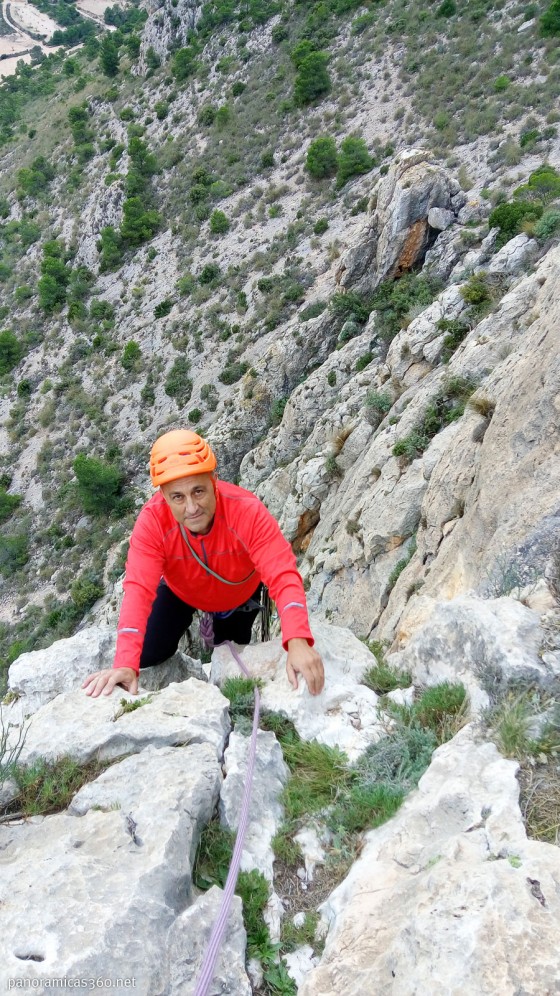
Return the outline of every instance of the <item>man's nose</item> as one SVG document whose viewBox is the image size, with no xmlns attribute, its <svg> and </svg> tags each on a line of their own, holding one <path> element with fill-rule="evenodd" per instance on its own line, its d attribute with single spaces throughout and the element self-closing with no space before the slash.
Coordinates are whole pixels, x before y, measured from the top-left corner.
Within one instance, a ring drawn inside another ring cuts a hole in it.
<svg viewBox="0 0 560 996">
<path fill-rule="evenodd" d="M 191 514 L 196 513 L 197 509 L 197 505 L 195 500 L 188 495 L 185 500 L 185 511 L 187 515 Z"/>
</svg>

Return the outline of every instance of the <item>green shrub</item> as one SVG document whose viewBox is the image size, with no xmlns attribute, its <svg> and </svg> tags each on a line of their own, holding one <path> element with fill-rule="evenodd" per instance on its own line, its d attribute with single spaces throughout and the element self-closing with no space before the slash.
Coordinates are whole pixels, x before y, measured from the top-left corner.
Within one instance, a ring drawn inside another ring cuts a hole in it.
<svg viewBox="0 0 560 996">
<path fill-rule="evenodd" d="M 441 319 L 436 323 L 436 327 L 441 331 L 446 333 L 443 340 L 442 362 L 447 363 L 455 351 L 465 338 L 470 330 L 469 324 L 458 319 Z"/>
<path fill-rule="evenodd" d="M 124 347 L 121 359 L 121 364 L 125 370 L 130 371 L 138 368 L 142 356 L 139 344 L 133 340 L 129 340 Z"/>
<path fill-rule="evenodd" d="M 450 17 L 454 15 L 457 11 L 455 0 L 444 0 L 437 9 L 436 12 L 436 17 Z"/>
<path fill-rule="evenodd" d="M 177 292 L 182 296 L 187 296 L 191 294 L 195 288 L 196 284 L 194 277 L 190 274 L 186 274 L 186 275 L 178 279 L 176 283 Z"/>
<path fill-rule="evenodd" d="M 276 399 L 272 402 L 271 409 L 271 422 L 272 426 L 280 425 L 286 405 L 288 401 L 288 397 L 281 397 Z"/>
<path fill-rule="evenodd" d="M 367 392 L 365 402 L 366 408 L 378 413 L 383 416 L 388 413 L 391 408 L 393 403 L 388 392 L 380 392 L 373 389 Z"/>
<path fill-rule="evenodd" d="M 410 273 L 406 273 L 396 281 L 386 280 L 376 290 L 370 302 L 370 310 L 376 310 L 376 331 L 381 338 L 390 342 L 402 327 L 406 316 L 412 308 L 429 305 L 443 287 L 442 283 L 438 278 Z"/>
<path fill-rule="evenodd" d="M 359 372 L 365 369 L 371 362 L 374 354 L 369 351 L 360 356 L 357 360 L 355 364 L 355 371 Z"/>
<path fill-rule="evenodd" d="M 104 593 L 104 586 L 100 577 L 90 572 L 86 572 L 71 584 L 70 594 L 72 601 L 81 614 L 89 610 Z"/>
<path fill-rule="evenodd" d="M 324 234 L 327 230 L 329 226 L 328 218 L 322 218 L 318 219 L 313 228 L 314 234 L 318 236 Z"/>
<path fill-rule="evenodd" d="M 219 381 L 226 385 L 230 385 L 238 381 L 246 373 L 249 368 L 249 364 L 245 362 L 235 362 L 225 367 L 223 371 L 218 376 Z"/>
<path fill-rule="evenodd" d="M 274 154 L 272 150 L 267 150 L 262 153 L 260 162 L 261 168 L 265 169 L 274 167 L 275 163 L 274 158 Z"/>
<path fill-rule="evenodd" d="M 196 49 L 192 46 L 188 46 L 177 51 L 173 57 L 171 64 L 171 71 L 176 81 L 180 83 L 185 81 L 197 72 Z"/>
<path fill-rule="evenodd" d="M 86 513 L 94 515 L 103 515 L 108 514 L 118 507 L 124 481 L 124 474 L 119 467 L 81 453 L 74 460 L 73 467 L 78 483 L 78 493 Z"/>
<path fill-rule="evenodd" d="M 514 196 L 538 202 L 540 204 L 545 205 L 556 198 L 560 197 L 560 175 L 556 169 L 549 164 L 544 163 L 530 174 L 527 183 L 517 188 L 514 192 Z"/>
<path fill-rule="evenodd" d="M 105 272 L 117 269 L 123 263 L 124 249 L 124 244 L 119 232 L 112 226 L 105 226 L 101 231 L 99 240 L 97 244 L 97 249 L 101 256 L 100 263 L 100 271 Z"/>
<path fill-rule="evenodd" d="M 301 321 L 305 322 L 317 317 L 327 308 L 327 301 L 317 301 L 302 310 L 299 315 Z"/>
<path fill-rule="evenodd" d="M 357 292 L 350 291 L 346 293 L 337 292 L 332 297 L 329 305 L 333 313 L 344 320 L 352 319 L 356 322 L 362 324 L 366 322 L 372 309 L 369 301 Z"/>
<path fill-rule="evenodd" d="M 535 225 L 534 229 L 534 233 L 537 238 L 542 240 L 546 240 L 557 234 L 560 230 L 560 210 L 552 208 L 546 211 Z"/>
<path fill-rule="evenodd" d="M 201 408 L 193 408 L 188 414 L 188 418 L 189 422 L 193 424 L 197 424 L 201 419 L 203 414 Z"/>
<path fill-rule="evenodd" d="M 521 231 L 522 223 L 528 219 L 537 219 L 542 213 L 542 206 L 526 201 L 520 200 L 498 205 L 490 214 L 488 221 L 490 228 L 499 228 L 499 243 L 502 245 Z"/>
<path fill-rule="evenodd" d="M 154 318 L 159 319 L 165 317 L 170 313 L 173 307 L 173 300 L 165 299 L 157 304 L 154 308 Z"/>
<path fill-rule="evenodd" d="M 560 34 L 560 0 L 553 0 L 548 8 L 540 18 L 540 32 L 545 37 L 553 37 Z"/>
<path fill-rule="evenodd" d="M 0 574 L 4 577 L 9 577 L 26 564 L 29 559 L 29 553 L 28 549 L 29 541 L 28 536 L 24 534 L 17 534 L 12 536 L 0 535 Z"/>
<path fill-rule="evenodd" d="M 329 136 L 320 136 L 311 143 L 307 152 L 305 168 L 313 178 L 318 179 L 334 176 L 337 170 L 338 162 L 338 158 L 335 140 Z"/>
<path fill-rule="evenodd" d="M 146 209 L 144 201 L 141 196 L 134 196 L 126 199 L 123 205 L 123 219 L 120 232 L 122 238 L 130 247 L 136 247 L 153 238 L 156 233 L 161 221 L 159 214 L 155 209 Z"/>
<path fill-rule="evenodd" d="M 158 120 L 162 120 L 166 118 L 169 112 L 169 104 L 165 101 L 157 101 L 154 105 L 154 111 Z"/>
<path fill-rule="evenodd" d="M 224 212 L 220 210 L 214 210 L 210 217 L 210 229 L 213 234 L 226 234 L 230 227 L 229 220 Z"/>
<path fill-rule="evenodd" d="M 212 284 L 217 281 L 221 274 L 220 268 L 217 264 L 211 263 L 207 263 L 203 268 L 198 276 L 198 280 L 201 285 L 207 285 Z"/>
<path fill-rule="evenodd" d="M 294 99 L 296 104 L 302 106 L 313 102 L 329 93 L 331 89 L 331 80 L 327 68 L 329 57 L 325 52 L 312 52 L 300 61 L 294 85 Z"/>
<path fill-rule="evenodd" d="M 370 155 L 364 140 L 357 137 L 349 136 L 342 141 L 338 161 L 336 181 L 336 187 L 341 188 L 351 177 L 365 173 L 372 169 L 375 164 L 375 160 Z"/>
<path fill-rule="evenodd" d="M 110 78 L 117 77 L 119 70 L 119 47 L 112 34 L 107 34 L 102 40 L 100 50 L 100 62 L 103 73 Z"/>
<path fill-rule="evenodd" d="M 22 344 L 15 334 L 10 330 L 4 330 L 0 332 L 0 375 L 4 375 L 13 369 L 19 362 L 23 355 L 24 350 Z"/>
<path fill-rule="evenodd" d="M 409 462 L 415 459 L 425 451 L 434 437 L 446 426 L 460 418 L 464 412 L 468 400 L 476 389 L 476 384 L 469 378 L 455 376 L 447 379 L 442 386 L 441 391 L 435 396 L 426 409 L 421 423 L 405 438 L 397 441 L 393 447 L 392 452 L 395 457 L 403 456 Z"/>
<path fill-rule="evenodd" d="M 20 495 L 14 495 L 7 493 L 4 487 L 0 486 L 0 524 L 5 523 L 13 514 L 20 504 L 22 499 Z"/>
<path fill-rule="evenodd" d="M 336 374 L 336 370 L 330 370 L 327 375 L 327 384 L 331 387 L 335 387 L 337 381 Z"/>
<path fill-rule="evenodd" d="M 491 294 L 489 284 L 484 273 L 475 273 L 470 276 L 466 284 L 460 288 L 460 292 L 461 296 L 466 303 L 476 308 L 479 308 L 491 300 Z"/>
<path fill-rule="evenodd" d="M 186 357 L 180 356 L 174 362 L 168 374 L 164 384 L 165 393 L 169 396 L 174 398 L 179 405 L 182 406 L 187 403 L 192 394 L 192 381 L 188 376 L 190 369 L 190 362 Z"/>
<path fill-rule="evenodd" d="M 232 87 L 231 92 L 233 97 L 240 96 L 244 92 L 246 88 L 246 84 L 241 81 L 235 81 Z"/>
</svg>

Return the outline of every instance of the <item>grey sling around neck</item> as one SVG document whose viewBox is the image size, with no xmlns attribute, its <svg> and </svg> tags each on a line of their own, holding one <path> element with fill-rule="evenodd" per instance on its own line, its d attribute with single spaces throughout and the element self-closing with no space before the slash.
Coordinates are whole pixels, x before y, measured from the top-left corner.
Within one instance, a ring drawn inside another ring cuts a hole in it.
<svg viewBox="0 0 560 996">
<path fill-rule="evenodd" d="M 190 543 L 184 526 L 179 523 L 181 534 L 190 552 L 197 564 L 203 568 L 206 572 L 219 581 L 230 586 L 238 586 L 245 583 L 255 574 L 255 570 L 253 570 L 243 579 L 239 581 L 232 581 L 224 578 L 215 572 L 201 559 L 193 548 Z"/>
</svg>

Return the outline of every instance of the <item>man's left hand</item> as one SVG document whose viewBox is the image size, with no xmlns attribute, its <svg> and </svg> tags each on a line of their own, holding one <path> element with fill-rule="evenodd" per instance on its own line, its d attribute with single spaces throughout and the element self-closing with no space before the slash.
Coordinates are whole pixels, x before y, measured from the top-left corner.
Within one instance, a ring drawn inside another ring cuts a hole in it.
<svg viewBox="0 0 560 996">
<path fill-rule="evenodd" d="M 288 639 L 288 656 L 286 666 L 288 678 L 293 688 L 298 689 L 298 674 L 302 675 L 306 682 L 309 692 L 313 695 L 317 695 L 322 691 L 324 684 L 324 669 L 322 659 L 316 650 L 303 638 Z"/>
</svg>

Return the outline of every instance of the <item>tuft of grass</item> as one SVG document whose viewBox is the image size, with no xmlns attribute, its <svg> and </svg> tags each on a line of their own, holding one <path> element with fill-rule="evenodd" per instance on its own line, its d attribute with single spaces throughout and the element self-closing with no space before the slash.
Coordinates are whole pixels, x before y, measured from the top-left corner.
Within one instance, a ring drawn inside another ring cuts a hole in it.
<svg viewBox="0 0 560 996">
<path fill-rule="evenodd" d="M 225 680 L 221 689 L 222 693 L 230 702 L 230 714 L 233 725 L 238 732 L 247 733 L 251 731 L 254 708 L 254 687 L 262 687 L 262 682 L 258 679 L 251 679 L 240 677 L 230 677 Z"/>
<path fill-rule="evenodd" d="M 340 790 L 348 785 L 352 778 L 346 755 L 336 748 L 329 747 L 314 741 L 306 742 L 300 741 L 292 744 L 283 744 L 284 757 L 292 775 L 283 791 L 283 800 L 287 820 L 297 820 L 313 812 L 319 811 L 332 803 Z"/>
<path fill-rule="evenodd" d="M 16 781 L 19 791 L 17 802 L 18 809 L 26 816 L 45 815 L 59 812 L 67 808 L 76 792 L 85 784 L 95 778 L 108 766 L 109 762 L 93 761 L 83 766 L 69 756 L 64 756 L 51 763 L 41 758 L 29 766 L 13 765 L 7 773 Z"/>
<path fill-rule="evenodd" d="M 218 819 L 212 819 L 204 828 L 201 835 L 193 869 L 193 881 L 197 888 L 207 891 L 213 884 L 223 888 L 225 883 L 233 851 L 234 841 L 234 834 L 221 826 Z"/>
<path fill-rule="evenodd" d="M 300 846 L 293 838 L 291 829 L 289 824 L 284 824 L 272 839 L 272 847 L 274 854 L 276 860 L 281 862 L 285 865 L 292 866 L 297 866 L 303 863 L 303 855 Z"/>
<path fill-rule="evenodd" d="M 496 402 L 486 396 L 470 397 L 467 403 L 468 408 L 480 415 L 486 419 L 490 420 L 494 413 L 496 406 Z"/>
<path fill-rule="evenodd" d="M 391 668 L 383 659 L 376 664 L 371 666 L 365 673 L 361 682 L 371 689 L 379 695 L 383 695 L 398 688 L 408 688 L 412 683 L 412 675 L 408 672 Z"/>
<path fill-rule="evenodd" d="M 529 734 L 529 726 L 534 714 L 534 694 L 529 691 L 523 691 L 517 694 L 511 692 L 505 695 L 492 712 L 490 716 L 490 728 L 499 750 L 506 757 L 520 760 L 538 753 L 539 745 Z"/>
<path fill-rule="evenodd" d="M 283 951 L 290 952 L 303 945 L 308 944 L 313 947 L 318 923 L 320 918 L 318 912 L 306 911 L 303 923 L 299 927 L 294 924 L 292 919 L 286 919 L 282 922 L 281 939 L 281 946 Z"/>
<path fill-rule="evenodd" d="M 236 894 L 241 897 L 243 904 L 243 915 L 245 927 L 247 934 L 247 949 L 249 957 L 257 957 L 262 961 L 262 954 L 270 945 L 270 937 L 268 929 L 263 917 L 264 910 L 268 902 L 270 890 L 269 884 L 261 872 L 255 870 L 239 872 L 236 890 Z"/>
<path fill-rule="evenodd" d="M 378 827 L 391 818 L 400 806 L 406 794 L 405 789 L 386 783 L 375 784 L 358 784 L 351 787 L 333 807 L 328 816 L 327 821 L 330 828 L 334 831 L 343 830 L 351 834 Z"/>
<path fill-rule="evenodd" d="M 452 738 L 465 723 L 468 704 L 468 699 L 465 687 L 460 683 L 444 682 L 426 689 L 412 707 L 413 718 L 424 727 L 434 732 L 440 744 Z"/>
</svg>

